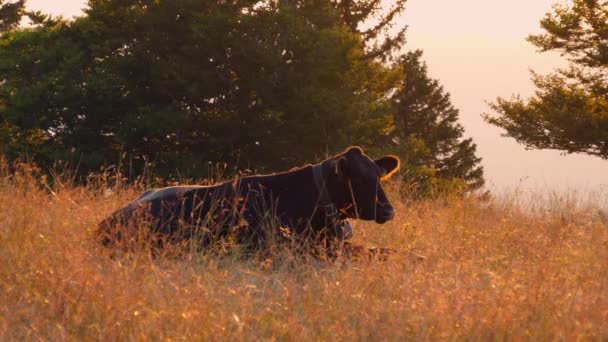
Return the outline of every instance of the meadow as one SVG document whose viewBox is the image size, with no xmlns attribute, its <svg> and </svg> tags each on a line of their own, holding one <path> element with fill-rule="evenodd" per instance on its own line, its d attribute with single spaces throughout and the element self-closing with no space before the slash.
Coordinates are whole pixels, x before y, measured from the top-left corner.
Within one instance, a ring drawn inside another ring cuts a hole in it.
<svg viewBox="0 0 608 342">
<path fill-rule="evenodd" d="M 389 191 L 397 214 L 394 220 L 384 225 L 354 221 L 355 243 L 400 250 L 386 260 L 367 259 L 328 261 L 297 256 L 281 250 L 272 258 L 242 260 L 234 257 L 191 254 L 183 258 L 151 258 L 145 253 L 133 253 L 127 257 L 113 258 L 94 241 L 96 225 L 111 212 L 140 194 L 143 185 L 125 186 L 109 178 L 90 182 L 89 186 L 73 186 L 67 177 L 57 177 L 52 184 L 24 165 L 16 174 L 2 173 L 0 181 L 0 340 L 337 340 L 472 339 L 477 340 L 608 339 L 608 219 L 592 201 L 579 201 L 571 196 L 542 196 L 523 205 L 516 192 L 495 197 L 445 198 L 415 202 L 399 198 L 394 190 Z"/>
</svg>

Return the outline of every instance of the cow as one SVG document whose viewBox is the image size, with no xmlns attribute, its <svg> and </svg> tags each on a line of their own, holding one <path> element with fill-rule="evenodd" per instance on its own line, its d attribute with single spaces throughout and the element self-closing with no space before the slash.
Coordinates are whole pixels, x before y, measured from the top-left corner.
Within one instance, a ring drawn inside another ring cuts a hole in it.
<svg viewBox="0 0 608 342">
<path fill-rule="evenodd" d="M 349 219 L 373 220 L 381 225 L 392 219 L 395 213 L 381 185 L 381 181 L 391 176 L 399 168 L 400 160 L 391 154 L 372 161 L 359 147 L 351 147 L 343 152 L 314 165 L 307 165 L 280 173 L 242 177 L 213 186 L 178 186 L 149 190 L 101 222 L 98 231 L 102 243 L 107 246 L 131 239 L 140 234 L 143 227 L 163 243 L 176 243 L 195 240 L 198 249 L 204 249 L 215 241 L 232 235 L 237 242 L 258 246 L 268 238 L 268 227 L 275 228 L 304 240 L 310 238 L 326 241 L 345 241 L 353 235 Z"/>
</svg>

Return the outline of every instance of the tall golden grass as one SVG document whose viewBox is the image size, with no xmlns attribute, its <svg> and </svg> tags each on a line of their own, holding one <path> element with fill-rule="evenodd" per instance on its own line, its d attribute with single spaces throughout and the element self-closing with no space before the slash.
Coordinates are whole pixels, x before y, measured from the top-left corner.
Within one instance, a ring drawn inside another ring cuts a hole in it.
<svg viewBox="0 0 608 342">
<path fill-rule="evenodd" d="M 248 259 L 192 254 L 185 258 L 150 258 L 145 252 L 122 258 L 111 258 L 93 239 L 97 224 L 110 213 L 139 194 L 139 187 L 118 187 L 106 179 L 93 186 L 72 186 L 58 178 L 51 186 L 24 165 L 14 174 L 3 173 L 0 179 L 0 340 L 138 340 L 142 339 L 167 340 L 355 340 L 446 339 L 608 339 L 608 223 L 598 208 L 556 201 L 548 207 L 538 203 L 533 210 L 519 206 L 513 198 L 482 200 L 475 198 L 437 200 L 411 203 L 392 198 L 398 216 L 385 225 L 355 221 L 356 242 L 402 250 L 385 261 L 369 260 L 329 262 L 280 254 L 275 260 Z M 411 258 L 412 253 L 425 256 L 423 262 Z M 108 186 L 115 186 L 113 194 L 105 190 Z"/>
</svg>

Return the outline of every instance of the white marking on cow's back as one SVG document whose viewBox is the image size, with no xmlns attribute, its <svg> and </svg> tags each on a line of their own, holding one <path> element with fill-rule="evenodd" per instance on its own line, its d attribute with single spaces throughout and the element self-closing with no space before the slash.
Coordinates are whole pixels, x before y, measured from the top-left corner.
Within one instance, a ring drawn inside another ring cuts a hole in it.
<svg viewBox="0 0 608 342">
<path fill-rule="evenodd" d="M 207 188 L 206 186 L 192 185 L 190 186 L 174 186 L 155 189 L 152 189 L 145 192 L 138 198 L 137 197 L 136 201 L 141 202 L 145 202 L 160 198 L 174 196 L 179 197 L 189 191 L 197 189 Z"/>
</svg>

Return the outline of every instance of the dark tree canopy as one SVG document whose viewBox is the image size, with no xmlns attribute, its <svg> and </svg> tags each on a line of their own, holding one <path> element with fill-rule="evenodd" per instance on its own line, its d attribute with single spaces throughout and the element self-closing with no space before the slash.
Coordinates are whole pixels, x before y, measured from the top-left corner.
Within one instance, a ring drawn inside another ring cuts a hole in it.
<svg viewBox="0 0 608 342">
<path fill-rule="evenodd" d="M 334 0 L 334 4 L 346 24 L 352 32 L 359 33 L 368 47 L 367 56 L 374 58 L 389 59 L 405 45 L 407 26 L 400 27 L 394 34 L 389 31 L 396 25 L 395 20 L 405 11 L 405 7 L 407 0 L 399 0 L 393 1 L 390 7 L 386 10 L 386 2 L 379 0 Z"/>
<path fill-rule="evenodd" d="M 11 1 L 0 0 L 0 32 L 8 31 L 17 27 L 20 23 L 23 16 L 25 12 L 25 0 Z"/>
<path fill-rule="evenodd" d="M 423 53 L 419 50 L 404 55 L 399 61 L 403 71 L 403 83 L 396 94 L 392 98 L 396 107 L 395 128 L 390 138 L 396 144 L 406 170 L 405 177 L 417 182 L 422 191 L 433 186 L 441 187 L 463 181 L 467 189 L 477 189 L 484 185 L 483 169 L 480 165 L 481 159 L 475 155 L 476 147 L 471 138 L 463 139 L 464 128 L 458 123 L 459 112 L 451 103 L 450 96 L 437 81 L 428 76 L 426 64 L 420 60 Z"/>
<path fill-rule="evenodd" d="M 359 145 L 372 150 L 399 150 L 415 174 L 436 181 L 462 180 L 469 189 L 483 185 L 482 171 L 471 139 L 462 139 L 463 129 L 457 122 L 458 113 L 437 81 L 429 79 L 419 51 L 400 57 L 395 65 L 389 65 L 405 42 L 405 27 L 391 34 L 395 19 L 404 10 L 405 0 L 399 0 L 387 11 L 379 0 L 246 0 L 222 1 L 176 0 L 89 0 L 85 15 L 72 21 L 26 12 L 34 26 L 26 28 L 9 27 L 0 40 L 0 102 L 0 149 L 10 160 L 25 154 L 44 167 L 58 160 L 71 161 L 84 174 L 107 165 L 120 164 L 123 171 L 138 175 L 147 167 L 160 176 L 206 176 L 209 161 L 227 163 L 231 170 L 251 169 L 262 172 L 282 170 L 338 152 L 350 145 Z"/>
<path fill-rule="evenodd" d="M 159 1 L 123 0 L 91 0 L 84 16 L 72 22 L 45 20 L 33 29 L 11 31 L 3 36 L 0 54 L 0 73 L 6 81 L 0 85 L 0 95 L 5 105 L 0 112 L 4 126 L 1 136 L 5 153 L 14 155 L 26 152 L 44 165 L 58 159 L 76 161 L 83 170 L 94 170 L 102 165 L 116 163 L 123 154 L 136 172 L 149 163 L 163 176 L 179 171 L 196 176 L 206 173 L 208 161 L 224 161 L 237 168 L 249 168 L 261 171 L 280 170 L 336 152 L 351 144 L 366 145 L 384 132 L 391 122 L 390 103 L 384 99 L 397 82 L 398 73 L 367 57 L 362 36 L 350 30 L 330 1 L 264 2 L 245 0 L 228 2 L 188 0 Z"/>
<path fill-rule="evenodd" d="M 608 2 L 595 0 L 574 0 L 570 6 L 558 5 L 540 21 L 545 33 L 531 36 L 527 39 L 542 51 L 557 51 L 571 63 L 568 68 L 558 70 L 553 74 L 545 76 L 533 73 L 533 81 L 537 88 L 536 94 L 527 101 L 516 95 L 510 99 L 499 98 L 490 106 L 499 116 L 485 115 L 486 120 L 490 123 L 506 130 L 505 136 L 512 137 L 529 148 L 561 150 L 568 153 L 584 153 L 608 159 Z"/>
</svg>

